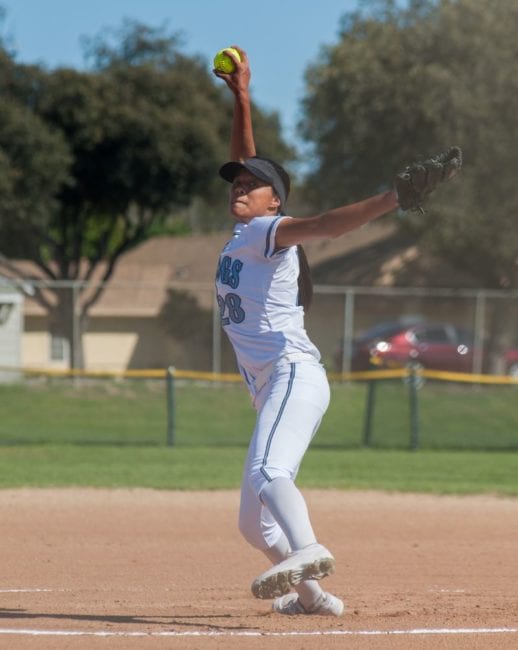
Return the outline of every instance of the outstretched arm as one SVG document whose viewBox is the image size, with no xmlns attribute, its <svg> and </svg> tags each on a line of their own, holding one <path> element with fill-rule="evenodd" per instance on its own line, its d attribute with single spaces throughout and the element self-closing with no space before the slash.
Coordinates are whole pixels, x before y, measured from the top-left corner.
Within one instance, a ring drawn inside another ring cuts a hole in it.
<svg viewBox="0 0 518 650">
<path fill-rule="evenodd" d="M 241 62 L 237 60 L 231 50 L 226 53 L 232 58 L 235 64 L 235 70 L 231 73 L 224 73 L 214 70 L 214 74 L 225 81 L 234 95 L 234 107 L 230 148 L 230 156 L 231 160 L 241 161 L 245 159 L 256 155 L 256 150 L 253 132 L 249 86 L 251 73 L 246 52 L 237 46 L 231 46 L 240 53 Z"/>
<path fill-rule="evenodd" d="M 395 191 L 388 191 L 358 202 L 333 209 L 312 217 L 304 218 L 286 218 L 279 223 L 276 233 L 276 248 L 283 248 L 317 239 L 336 238 L 369 222 L 397 208 L 398 204 L 397 196 Z"/>
<path fill-rule="evenodd" d="M 390 191 L 359 202 L 334 209 L 313 217 L 301 219 L 283 219 L 276 230 L 276 248 L 282 248 L 303 243 L 314 239 L 335 238 L 387 213 L 399 207 L 395 191 Z M 232 160 L 241 160 L 256 155 L 256 150 L 252 122 L 249 86 L 251 74 L 246 52 L 237 46 L 231 46 L 239 52 L 242 61 L 238 61 L 231 51 L 226 52 L 235 62 L 235 70 L 231 73 L 222 73 L 214 70 L 214 74 L 224 80 L 235 96 L 231 140 L 230 155 Z"/>
<path fill-rule="evenodd" d="M 403 171 L 395 177 L 395 189 L 366 199 L 356 203 L 339 207 L 307 219 L 285 219 L 278 226 L 276 234 L 276 248 L 287 247 L 313 239 L 338 237 L 399 207 L 404 210 L 419 210 L 423 212 L 422 203 L 438 186 L 452 179 L 460 172 L 462 165 L 462 151 L 460 147 L 453 146 L 437 155 L 407 166 Z"/>
</svg>

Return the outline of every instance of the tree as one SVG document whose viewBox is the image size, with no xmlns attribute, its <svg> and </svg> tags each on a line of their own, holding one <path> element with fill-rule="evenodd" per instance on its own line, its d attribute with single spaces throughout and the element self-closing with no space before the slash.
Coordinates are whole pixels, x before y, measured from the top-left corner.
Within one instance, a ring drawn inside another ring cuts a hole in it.
<svg viewBox="0 0 518 650">
<path fill-rule="evenodd" d="M 11 100 L 2 98 L 0 102 L 0 214 L 7 216 L 1 220 L 2 252 L 15 258 L 30 249 L 34 258 L 40 258 L 40 262 L 45 263 L 41 254 L 40 244 L 48 239 L 44 228 L 47 214 L 55 210 L 57 206 L 56 194 L 69 180 L 68 170 L 71 160 L 71 156 L 67 143 L 60 133 L 52 130 L 33 112 Z M 34 229 L 26 231 L 24 224 L 30 220 Z"/>
<path fill-rule="evenodd" d="M 188 229 L 207 231 L 219 230 L 228 225 L 228 202 L 216 171 L 222 161 L 227 160 L 230 123 L 232 119 L 233 102 L 225 85 L 220 81 L 215 81 L 210 71 L 210 64 L 201 58 L 184 56 L 180 50 L 181 36 L 178 32 L 172 35 L 163 28 L 153 28 L 127 19 L 119 30 L 108 29 L 92 39 L 84 39 L 86 56 L 95 70 L 112 72 L 123 83 L 129 69 L 145 70 L 169 74 L 174 90 L 171 98 L 164 91 L 164 81 L 159 74 L 155 84 L 151 77 L 142 76 L 141 94 L 160 96 L 165 103 L 161 108 L 168 110 L 167 102 L 177 102 L 179 110 L 177 120 L 195 120 L 203 144 L 200 159 L 206 165 L 208 173 L 201 179 L 200 186 L 183 209 L 181 205 L 175 206 L 175 214 L 188 220 Z M 295 151 L 282 138 L 278 113 L 265 111 L 253 103 L 252 107 L 255 131 L 260 142 L 260 153 L 288 163 L 295 158 Z M 208 149 L 213 148 L 217 155 L 204 159 Z"/>
<path fill-rule="evenodd" d="M 388 0 L 369 3 L 363 11 L 344 16 L 338 44 L 323 50 L 323 62 L 308 68 L 306 75 L 305 115 L 300 125 L 303 136 L 314 144 L 315 165 L 308 179 L 312 198 L 331 204 L 351 200 L 380 189 L 408 161 L 437 152 L 454 143 L 462 146 L 466 160 L 461 178 L 436 195 L 424 215 L 406 215 L 399 223 L 419 237 L 420 246 L 470 271 L 481 287 L 493 289 L 518 288 L 516 253 L 518 249 L 518 188 L 515 177 L 518 132 L 514 126 L 518 107 L 518 79 L 514 71 L 518 54 L 518 6 L 514 0 L 499 0 L 496 6 L 483 0 L 412 0 L 406 8 Z M 494 309 L 491 327 L 496 359 L 512 327 L 510 311 Z"/>
<path fill-rule="evenodd" d="M 5 195 L 0 201 L 0 266 L 14 270 L 10 256 L 32 259 L 45 279 L 76 282 L 78 296 L 67 287 L 36 291 L 35 298 L 47 310 L 52 333 L 70 341 L 72 366 L 83 367 L 81 337 L 73 334 L 84 331 L 91 306 L 99 299 L 122 254 L 156 234 L 170 230 L 172 217 L 183 206 L 188 206 L 195 197 L 210 198 L 217 181 L 216 171 L 227 155 L 232 105 L 213 79 L 208 66 L 197 57 L 188 58 L 180 52 L 177 35 L 128 21 L 116 35 L 115 46 L 104 35 L 87 43 L 87 53 L 93 65 L 87 72 L 70 69 L 47 71 L 39 67 L 17 65 L 5 50 L 0 53 L 0 120 L 0 169 L 5 172 L 0 183 Z M 282 150 L 283 144 L 278 131 L 269 138 Z"/>
</svg>

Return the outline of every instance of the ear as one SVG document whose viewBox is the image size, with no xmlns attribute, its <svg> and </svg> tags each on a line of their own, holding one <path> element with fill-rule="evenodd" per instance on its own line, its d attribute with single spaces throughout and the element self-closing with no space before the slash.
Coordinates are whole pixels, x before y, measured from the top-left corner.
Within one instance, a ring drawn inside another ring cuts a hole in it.
<svg viewBox="0 0 518 650">
<path fill-rule="evenodd" d="M 272 198 L 270 202 L 269 209 L 271 209 L 274 213 L 278 212 L 281 205 L 281 202 L 279 197 L 273 191 L 272 194 Z"/>
</svg>

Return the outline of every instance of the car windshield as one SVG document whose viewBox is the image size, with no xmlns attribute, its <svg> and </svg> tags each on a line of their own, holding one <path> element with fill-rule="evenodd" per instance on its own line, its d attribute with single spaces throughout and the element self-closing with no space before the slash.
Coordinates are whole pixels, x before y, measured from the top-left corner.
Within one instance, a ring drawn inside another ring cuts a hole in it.
<svg viewBox="0 0 518 650">
<path fill-rule="evenodd" d="M 359 334 L 357 338 L 358 341 L 365 341 L 375 339 L 381 339 L 390 337 L 405 329 L 403 324 L 395 322 L 396 323 L 384 323 L 376 325 L 369 329 Z"/>
</svg>

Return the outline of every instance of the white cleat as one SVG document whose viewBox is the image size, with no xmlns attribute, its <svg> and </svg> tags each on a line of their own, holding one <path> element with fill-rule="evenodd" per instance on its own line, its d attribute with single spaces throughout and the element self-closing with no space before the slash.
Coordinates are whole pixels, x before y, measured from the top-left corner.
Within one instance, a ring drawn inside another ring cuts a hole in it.
<svg viewBox="0 0 518 650">
<path fill-rule="evenodd" d="M 312 608 L 308 609 L 304 608 L 300 601 L 297 593 L 291 593 L 275 599 L 272 606 L 272 610 L 277 613 L 285 615 L 304 615 L 333 616 L 337 617 L 342 616 L 344 609 L 344 604 L 342 600 L 327 592 L 323 592 L 322 596 Z"/>
<path fill-rule="evenodd" d="M 335 560 L 331 553 L 321 544 L 315 543 L 297 551 L 292 552 L 287 558 L 264 573 L 254 580 L 251 588 L 253 595 L 257 598 L 265 599 L 274 598 L 289 593 L 293 586 L 310 579 L 319 580 L 335 571 Z"/>
</svg>

